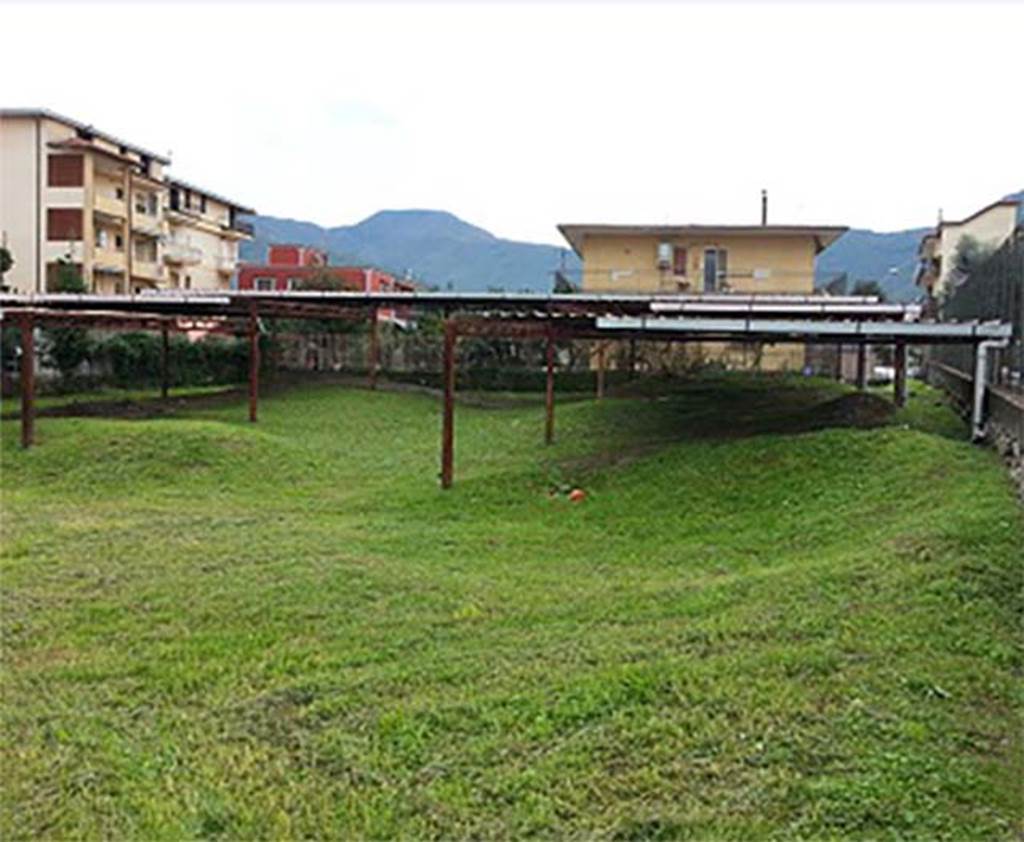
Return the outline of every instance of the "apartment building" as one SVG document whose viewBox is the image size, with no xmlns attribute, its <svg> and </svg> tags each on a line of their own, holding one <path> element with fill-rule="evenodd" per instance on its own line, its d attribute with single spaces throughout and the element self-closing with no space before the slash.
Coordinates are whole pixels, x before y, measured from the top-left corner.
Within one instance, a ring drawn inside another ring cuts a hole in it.
<svg viewBox="0 0 1024 842">
<path fill-rule="evenodd" d="M 688 294 L 788 294 L 811 295 L 814 290 L 814 267 L 816 256 L 848 230 L 845 226 L 761 225 L 643 225 L 565 224 L 558 228 L 583 263 L 581 288 L 585 292 Z M 761 363 L 766 370 L 802 369 L 805 358 L 804 346 L 781 344 L 764 349 Z M 701 343 L 698 347 L 711 358 L 737 365 L 745 364 L 747 347 L 727 348 L 714 343 Z"/>
<path fill-rule="evenodd" d="M 1024 193 L 1009 195 L 978 210 L 959 221 L 949 220 L 941 221 L 936 228 L 923 236 L 918 251 L 918 265 L 914 282 L 923 288 L 930 299 L 938 298 L 949 286 L 955 277 L 957 252 L 964 238 L 970 238 L 979 245 L 994 250 L 1008 240 L 1015 230 L 1024 225 Z"/>
<path fill-rule="evenodd" d="M 90 290 L 99 293 L 136 293 L 153 288 L 229 288 L 237 266 L 239 241 L 251 237 L 252 229 L 237 217 L 254 211 L 217 195 L 171 178 L 167 173 L 169 158 L 48 110 L 0 109 L 0 243 L 10 251 L 15 265 L 3 278 L 7 288 L 22 293 L 47 291 L 55 281 L 61 260 L 74 265 Z"/>
</svg>

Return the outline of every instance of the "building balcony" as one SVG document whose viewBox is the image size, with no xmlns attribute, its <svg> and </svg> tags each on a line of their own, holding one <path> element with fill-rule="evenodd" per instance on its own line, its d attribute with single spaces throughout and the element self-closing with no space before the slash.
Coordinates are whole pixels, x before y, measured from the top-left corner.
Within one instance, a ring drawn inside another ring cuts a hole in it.
<svg viewBox="0 0 1024 842">
<path fill-rule="evenodd" d="M 226 232 L 242 237 L 253 237 L 255 233 L 254 224 L 236 220 L 225 226 Z"/>
<path fill-rule="evenodd" d="M 163 232 L 163 225 L 160 218 L 136 212 L 132 217 L 132 230 L 142 232 L 154 236 L 160 236 Z"/>
<path fill-rule="evenodd" d="M 164 276 L 164 267 L 157 261 L 152 261 L 136 258 L 132 262 L 132 276 L 159 282 Z"/>
<path fill-rule="evenodd" d="M 233 274 L 237 268 L 237 262 L 236 258 L 232 257 L 219 256 L 216 261 L 217 271 L 224 274 Z"/>
<path fill-rule="evenodd" d="M 95 271 L 110 273 L 124 273 L 126 266 L 126 258 L 124 252 L 114 249 L 97 247 L 94 253 L 93 264 Z"/>
<path fill-rule="evenodd" d="M 99 212 L 108 216 L 123 219 L 126 214 L 126 206 L 123 199 L 119 199 L 114 196 L 102 193 L 96 193 L 94 203 L 94 209 Z"/>
<path fill-rule="evenodd" d="M 180 265 L 194 265 L 200 263 L 202 258 L 202 252 L 200 248 L 178 241 L 172 240 L 165 244 L 163 252 L 163 258 L 166 263 Z"/>
</svg>

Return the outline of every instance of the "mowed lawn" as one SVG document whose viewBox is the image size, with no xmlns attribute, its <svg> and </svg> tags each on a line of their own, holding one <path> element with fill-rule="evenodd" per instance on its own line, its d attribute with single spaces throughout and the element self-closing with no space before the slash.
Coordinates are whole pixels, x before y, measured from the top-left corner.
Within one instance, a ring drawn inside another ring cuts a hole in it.
<svg viewBox="0 0 1024 842">
<path fill-rule="evenodd" d="M 458 408 L 455 488 L 438 490 L 439 404 L 429 395 L 320 386 L 277 393 L 262 402 L 259 425 L 246 423 L 244 402 L 195 406 L 158 420 L 40 418 L 36 450 L 20 451 L 16 421 L 3 422 L 2 501 L 3 740 L 0 834 L 4 839 L 573 838 L 658 839 L 1017 839 L 1022 827 L 1021 606 L 1024 518 L 994 453 L 968 444 L 954 415 L 922 388 L 894 423 L 879 429 L 819 428 L 833 384 L 732 379 L 696 381 L 664 395 L 559 404 L 556 445 L 543 447 L 543 409 L 534 398 Z M 588 497 L 572 504 L 564 492 L 577 485 Z"/>
</svg>

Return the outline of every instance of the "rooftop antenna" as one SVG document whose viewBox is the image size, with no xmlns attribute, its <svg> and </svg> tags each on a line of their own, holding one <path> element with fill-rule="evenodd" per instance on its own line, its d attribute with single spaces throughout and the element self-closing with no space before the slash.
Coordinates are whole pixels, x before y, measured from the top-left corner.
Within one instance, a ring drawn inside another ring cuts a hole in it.
<svg viewBox="0 0 1024 842">
<path fill-rule="evenodd" d="M 767 189 L 761 189 L 761 225 L 763 226 L 767 225 Z"/>
</svg>

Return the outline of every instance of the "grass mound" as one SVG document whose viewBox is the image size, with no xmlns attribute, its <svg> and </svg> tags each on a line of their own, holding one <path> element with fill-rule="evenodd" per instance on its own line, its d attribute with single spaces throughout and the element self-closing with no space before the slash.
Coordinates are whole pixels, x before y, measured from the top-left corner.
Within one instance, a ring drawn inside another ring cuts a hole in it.
<svg viewBox="0 0 1024 842">
<path fill-rule="evenodd" d="M 49 419 L 40 422 L 41 448 L 20 452 L 14 424 L 3 426 L 3 769 L 0 828 L 4 838 L 357 838 L 575 836 L 630 839 L 877 838 L 1012 839 L 1021 827 L 1021 556 L 1024 522 L 994 455 L 946 435 L 958 425 L 923 391 L 886 428 L 806 430 L 838 394 L 831 384 L 722 379 L 634 398 L 562 405 L 554 447 L 542 447 L 542 409 L 532 405 L 458 408 L 456 488 L 437 491 L 438 406 L 430 397 L 310 387 L 264 401 L 259 426 L 247 425 L 243 404 L 190 406 L 185 416 L 161 420 Z M 577 484 L 588 492 L 581 504 L 547 491 Z M 849 420 L 849 400 L 834 417 Z"/>
</svg>

